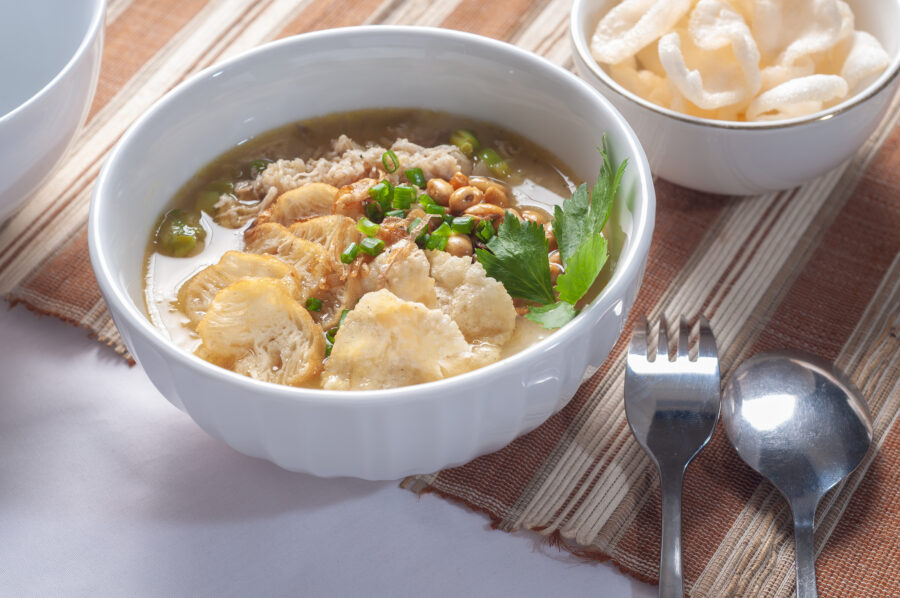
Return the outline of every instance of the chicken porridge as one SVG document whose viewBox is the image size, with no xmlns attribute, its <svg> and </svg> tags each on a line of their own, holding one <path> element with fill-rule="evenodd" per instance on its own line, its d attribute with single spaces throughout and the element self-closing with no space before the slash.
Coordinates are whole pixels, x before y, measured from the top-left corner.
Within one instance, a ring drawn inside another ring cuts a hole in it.
<svg viewBox="0 0 900 598">
<path fill-rule="evenodd" d="M 295 386 L 341 390 L 382 389 L 429 382 L 477 369 L 524 349 L 569 321 L 599 292 L 611 274 L 622 235 L 608 218 L 625 163 L 614 167 L 605 151 L 597 184 L 576 186 L 564 165 L 540 147 L 499 127 L 446 114 L 420 110 L 366 110 L 312 119 L 277 129 L 237 146 L 205 167 L 179 191 L 153 231 L 145 262 L 145 298 L 150 319 L 177 344 L 216 365 L 259 380 Z"/>
</svg>

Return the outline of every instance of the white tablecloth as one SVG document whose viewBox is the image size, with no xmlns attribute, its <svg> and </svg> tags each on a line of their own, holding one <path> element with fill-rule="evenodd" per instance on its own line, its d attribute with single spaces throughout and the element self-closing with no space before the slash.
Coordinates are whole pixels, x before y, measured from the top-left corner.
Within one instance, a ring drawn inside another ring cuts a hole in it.
<svg viewBox="0 0 900 598">
<path fill-rule="evenodd" d="M 267 462 L 248 458 L 206 436 L 192 421 L 162 398 L 138 367 L 130 368 L 110 350 L 87 338 L 85 332 L 18 307 L 0 313 L 0 596 L 216 596 L 616 596 L 655 597 L 657 588 L 628 579 L 608 564 L 585 563 L 547 545 L 531 533 L 509 534 L 491 530 L 486 517 L 431 495 L 420 498 L 391 482 L 379 483 L 348 479 L 323 479 L 287 472 Z"/>
</svg>

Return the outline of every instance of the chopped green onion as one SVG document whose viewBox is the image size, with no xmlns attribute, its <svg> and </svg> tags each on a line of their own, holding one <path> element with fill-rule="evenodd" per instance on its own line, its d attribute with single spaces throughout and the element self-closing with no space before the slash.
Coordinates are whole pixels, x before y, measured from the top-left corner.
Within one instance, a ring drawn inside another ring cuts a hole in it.
<svg viewBox="0 0 900 598">
<path fill-rule="evenodd" d="M 426 249 L 434 249 L 443 250 L 446 246 L 448 240 L 452 233 L 451 227 L 444 221 L 435 231 L 433 231 L 425 243 Z"/>
<path fill-rule="evenodd" d="M 423 249 L 427 247 L 426 246 L 431 236 L 430 234 L 426 233 L 422 233 L 415 241 L 418 247 Z"/>
<path fill-rule="evenodd" d="M 446 211 L 444 207 L 436 204 L 437 203 L 433 203 L 428 205 L 424 206 L 424 211 L 428 214 L 443 216 Z"/>
<path fill-rule="evenodd" d="M 214 214 L 214 207 L 218 202 L 221 195 L 219 192 L 211 190 L 205 190 L 198 193 L 195 205 L 196 212 L 206 212 L 210 214 Z"/>
<path fill-rule="evenodd" d="M 408 185 L 397 185 L 393 190 L 392 207 L 396 209 L 409 209 L 410 206 L 416 198 L 416 189 Z"/>
<path fill-rule="evenodd" d="M 377 223 L 383 221 L 384 213 L 379 203 L 375 202 L 370 203 L 366 204 L 365 209 L 365 213 L 368 218 L 372 221 Z"/>
<path fill-rule="evenodd" d="M 379 224 L 374 223 L 368 217 L 364 217 L 357 221 L 356 228 L 361 232 L 368 237 L 372 237 L 376 235 L 380 228 Z"/>
<path fill-rule="evenodd" d="M 489 168 L 493 174 L 499 177 L 508 177 L 510 174 L 510 168 L 504 159 L 494 150 L 490 148 L 485 148 L 479 152 L 478 156 L 485 164 Z"/>
<path fill-rule="evenodd" d="M 385 168 L 389 173 L 393 173 L 398 170 L 400 166 L 400 162 L 396 154 L 391 150 L 387 150 L 382 157 L 382 162 Z"/>
<path fill-rule="evenodd" d="M 471 234 L 475 227 L 475 219 L 471 216 L 461 216 L 459 217 L 453 218 L 451 225 L 452 231 L 459 234 Z"/>
<path fill-rule="evenodd" d="M 370 197 L 379 203 L 383 209 L 383 211 L 388 211 L 393 195 L 394 187 L 388 180 L 383 180 L 372 186 L 369 190 Z"/>
<path fill-rule="evenodd" d="M 430 205 L 437 205 L 435 201 L 427 194 L 419 195 L 416 201 L 424 208 Z"/>
<path fill-rule="evenodd" d="M 448 237 L 452 235 L 452 230 L 449 224 L 443 222 L 438 228 L 434 230 L 432 234 L 440 236 Z"/>
<path fill-rule="evenodd" d="M 321 310 L 322 306 L 322 301 L 314 297 L 307 298 L 305 305 L 307 310 L 317 312 Z"/>
<path fill-rule="evenodd" d="M 346 310 L 342 310 L 338 325 L 330 329 L 325 332 L 325 356 L 330 356 L 336 337 L 336 335 L 343 324 L 346 317 L 350 310 L 344 309 Z"/>
<path fill-rule="evenodd" d="M 454 218 L 451 213 L 445 213 L 442 218 L 443 222 L 447 224 L 448 226 L 452 226 L 452 222 Z"/>
<path fill-rule="evenodd" d="M 395 209 L 397 210 L 392 210 L 386 213 L 385 216 L 386 217 L 405 218 L 406 214 L 405 210 L 401 209 Z"/>
<path fill-rule="evenodd" d="M 267 168 L 268 164 L 272 163 L 272 160 L 264 159 L 257 159 L 259 160 L 254 160 L 250 162 L 250 166 L 258 172 L 256 173 L 260 173 Z"/>
<path fill-rule="evenodd" d="M 330 355 L 332 351 L 335 340 L 339 328 L 339 327 L 334 327 L 326 331 L 324 335 L 325 337 L 325 353 L 326 357 Z"/>
<path fill-rule="evenodd" d="M 466 156 L 471 157 L 479 149 L 479 142 L 472 131 L 465 129 L 460 129 L 452 133 L 449 140 L 451 144 L 456 145 Z"/>
<path fill-rule="evenodd" d="M 351 242 L 345 249 L 342 253 L 340 257 L 341 263 L 348 264 L 352 263 L 357 256 L 359 252 L 360 248 L 355 242 Z"/>
<path fill-rule="evenodd" d="M 492 223 L 490 220 L 484 219 L 478 223 L 475 229 L 475 234 L 478 239 L 485 243 L 487 243 L 494 235 L 494 228 Z"/>
<path fill-rule="evenodd" d="M 411 232 L 421 225 L 423 219 L 417 216 L 410 224 L 407 231 Z M 424 243 L 428 234 L 427 231 L 427 227 L 423 227 L 416 239 L 415 239 L 417 243 L 421 242 Z"/>
<path fill-rule="evenodd" d="M 232 193 L 234 190 L 234 186 L 232 182 L 225 180 L 220 180 L 207 185 L 207 190 L 218 192 L 219 194 Z"/>
<path fill-rule="evenodd" d="M 362 240 L 359 246 L 360 250 L 369 255 L 376 256 L 383 252 L 385 247 L 385 243 L 382 239 L 374 237 L 367 237 Z"/>
<path fill-rule="evenodd" d="M 426 188 L 426 182 L 424 174 L 422 168 L 412 168 L 405 171 L 405 175 L 408 181 L 412 184 L 420 188 Z"/>
</svg>

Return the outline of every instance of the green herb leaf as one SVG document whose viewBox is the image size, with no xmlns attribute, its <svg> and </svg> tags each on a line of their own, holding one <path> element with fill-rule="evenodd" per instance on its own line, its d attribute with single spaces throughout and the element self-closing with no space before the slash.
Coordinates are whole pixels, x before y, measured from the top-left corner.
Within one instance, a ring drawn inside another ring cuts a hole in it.
<svg viewBox="0 0 900 598">
<path fill-rule="evenodd" d="M 525 317 L 539 324 L 547 329 L 554 329 L 562 326 L 574 318 L 577 314 L 577 312 L 572 304 L 561 301 L 552 304 L 531 308 L 529 313 Z"/>
<path fill-rule="evenodd" d="M 568 266 L 563 274 L 558 277 L 555 289 L 559 295 L 560 300 L 574 305 L 589 289 L 606 262 L 608 257 L 607 242 L 604 236 L 599 233 L 594 233 L 583 242 L 569 259 Z"/>
<path fill-rule="evenodd" d="M 595 219 L 594 230 L 599 231 L 603 229 L 611 213 L 612 205 L 623 175 L 627 165 L 627 158 L 614 171 L 609 155 L 608 141 L 604 134 L 600 151 L 603 159 L 600 175 L 591 192 L 592 215 Z"/>
<path fill-rule="evenodd" d="M 556 238 L 561 260 L 564 267 L 568 266 L 568 259 L 573 255 L 584 240 L 589 236 L 592 225 L 592 220 L 589 216 L 590 203 L 586 184 L 581 184 L 572 196 L 564 201 L 562 207 L 555 205 L 554 212 L 553 231 Z"/>
<path fill-rule="evenodd" d="M 562 207 L 555 206 L 553 229 L 556 237 L 563 266 L 568 268 L 568 261 L 583 243 L 593 235 L 601 233 L 609 217 L 617 191 L 627 164 L 627 159 L 614 169 L 609 157 L 607 140 L 604 135 L 602 148 L 598 148 L 602 157 L 601 170 L 589 196 L 586 184 L 580 185 L 571 198 L 564 201 Z"/>
<path fill-rule="evenodd" d="M 485 269 L 487 274 L 502 283 L 510 295 L 544 304 L 555 302 L 550 274 L 548 255 L 548 244 L 543 227 L 536 223 L 527 221 L 522 225 L 515 216 L 508 211 L 495 236 L 491 237 L 487 244 L 489 251 L 482 249 L 477 250 L 478 259 Z"/>
</svg>

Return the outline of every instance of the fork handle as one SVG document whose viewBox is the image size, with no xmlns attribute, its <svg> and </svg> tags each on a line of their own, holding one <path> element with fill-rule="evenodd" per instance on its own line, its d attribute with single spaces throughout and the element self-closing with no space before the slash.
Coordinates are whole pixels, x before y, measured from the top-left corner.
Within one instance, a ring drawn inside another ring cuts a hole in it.
<svg viewBox="0 0 900 598">
<path fill-rule="evenodd" d="M 683 584 L 681 550 L 681 502 L 684 470 L 673 471 L 663 467 L 660 473 L 661 500 L 662 512 L 662 529 L 659 584 L 659 598 L 683 598 Z"/>
</svg>

